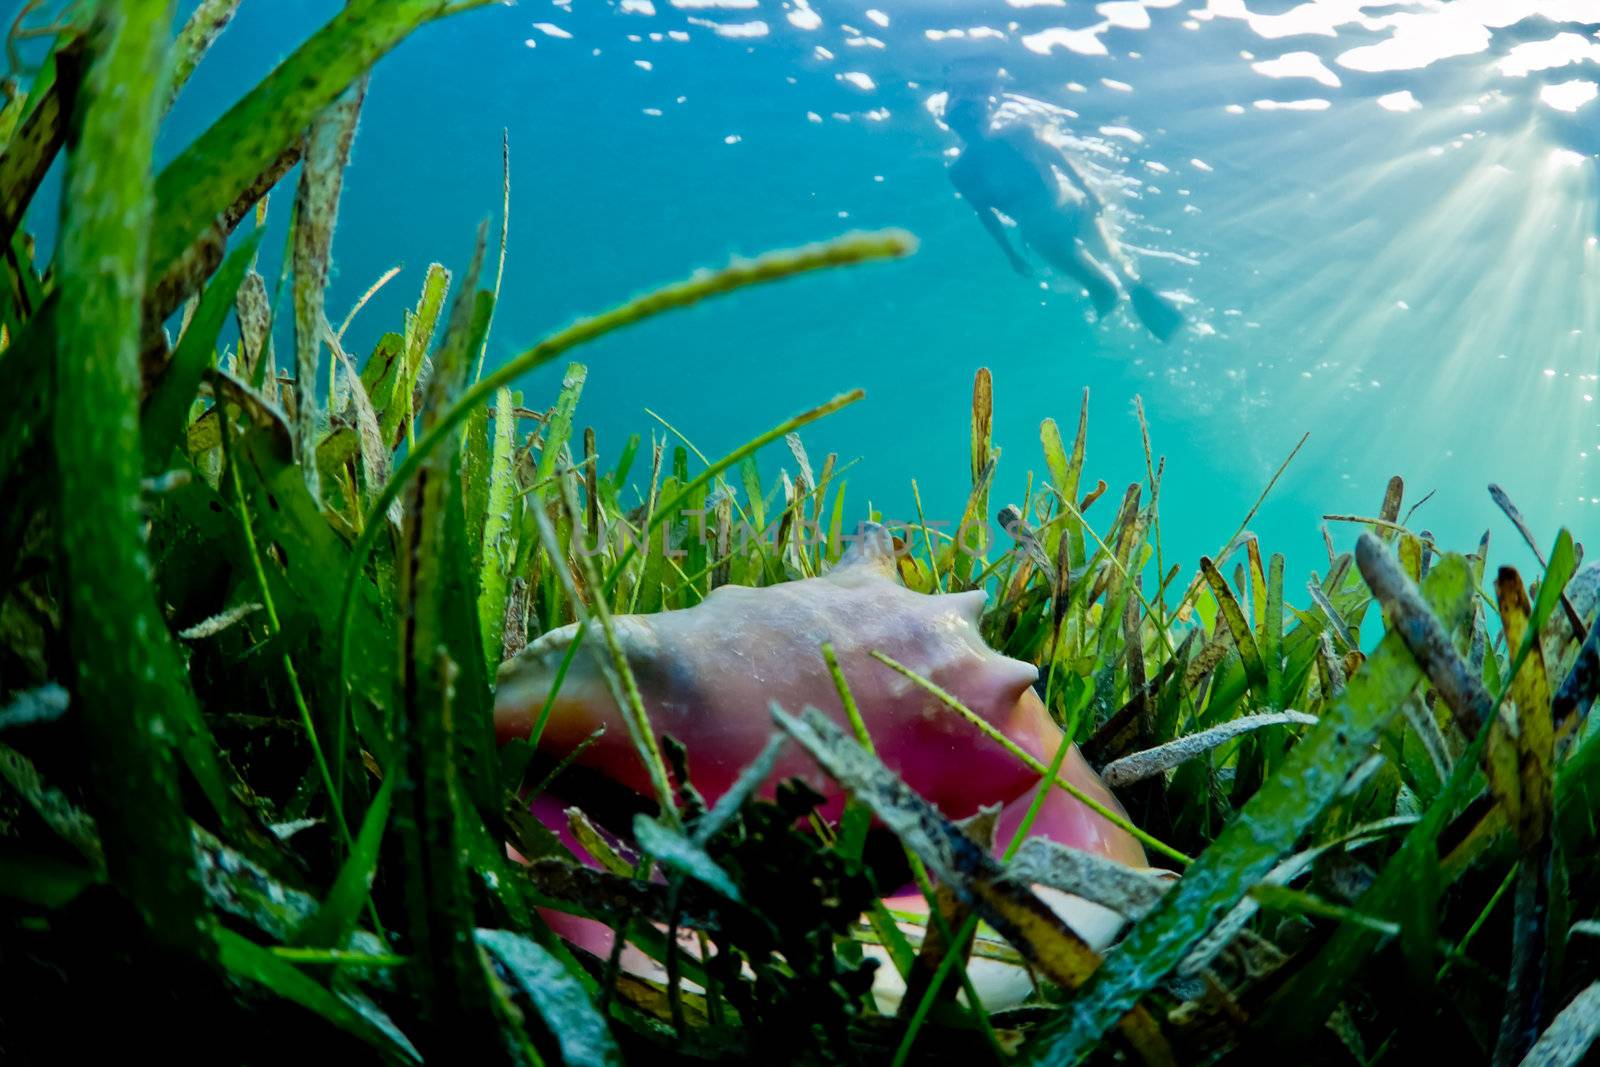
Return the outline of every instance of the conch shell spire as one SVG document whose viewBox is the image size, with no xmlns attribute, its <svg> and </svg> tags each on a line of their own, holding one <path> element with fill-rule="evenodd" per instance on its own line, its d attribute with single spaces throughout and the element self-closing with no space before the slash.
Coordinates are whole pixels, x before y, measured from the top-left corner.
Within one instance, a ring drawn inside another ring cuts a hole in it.
<svg viewBox="0 0 1600 1067">
<path fill-rule="evenodd" d="M 862 523 L 855 537 L 827 576 L 831 578 L 856 577 L 867 572 L 899 581 L 897 565 L 897 554 L 892 536 L 884 526 L 875 522 Z"/>
</svg>

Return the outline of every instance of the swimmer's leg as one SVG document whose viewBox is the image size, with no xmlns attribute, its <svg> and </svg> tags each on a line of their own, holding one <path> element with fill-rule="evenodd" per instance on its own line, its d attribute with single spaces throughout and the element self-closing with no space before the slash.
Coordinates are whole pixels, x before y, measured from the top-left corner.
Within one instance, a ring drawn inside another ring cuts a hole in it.
<svg viewBox="0 0 1600 1067">
<path fill-rule="evenodd" d="M 1071 265 L 1062 269 L 1085 287 L 1098 317 L 1103 317 L 1115 308 L 1121 297 L 1121 290 L 1112 272 L 1092 257 L 1079 250 Z"/>
<path fill-rule="evenodd" d="M 1024 229 L 1024 237 L 1028 245 L 1056 271 L 1072 278 L 1084 286 L 1099 317 L 1103 317 L 1113 309 L 1121 298 L 1121 289 L 1113 272 L 1086 251 L 1067 227 L 1060 226 L 1036 227 Z"/>
<path fill-rule="evenodd" d="M 1141 282 L 1130 287 L 1129 293 L 1132 306 L 1141 323 L 1160 341 L 1167 341 L 1182 328 L 1186 321 L 1182 312 L 1174 303 Z"/>
</svg>

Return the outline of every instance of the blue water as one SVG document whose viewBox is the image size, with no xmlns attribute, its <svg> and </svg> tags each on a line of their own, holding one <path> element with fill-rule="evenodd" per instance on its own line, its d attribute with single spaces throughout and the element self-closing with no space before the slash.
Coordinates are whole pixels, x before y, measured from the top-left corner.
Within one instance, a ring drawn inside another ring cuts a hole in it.
<svg viewBox="0 0 1600 1067">
<path fill-rule="evenodd" d="M 868 399 L 804 432 L 813 464 L 837 451 L 857 506 L 910 520 L 914 477 L 930 518 L 957 519 L 968 487 L 968 404 L 976 367 L 995 373 L 996 504 L 1021 500 L 1029 471 L 1042 472 L 1038 423 L 1052 415 L 1070 437 L 1083 387 L 1092 391 L 1088 474 L 1112 483 L 1096 514 L 1106 523 L 1123 486 L 1146 474 L 1133 398 L 1142 397 L 1156 452 L 1166 459 L 1162 514 L 1166 558 L 1186 564 L 1222 545 L 1302 432 L 1310 439 L 1251 525 L 1267 549 L 1288 554 L 1292 586 L 1326 563 L 1318 530 L 1325 512 L 1375 513 L 1389 474 L 1405 475 L 1410 501 L 1435 491 L 1413 523 L 1464 549 L 1492 528 L 1500 560 L 1531 563 L 1484 490 L 1503 483 L 1547 544 L 1564 523 L 1581 539 L 1600 514 L 1600 443 L 1595 169 L 1600 0 L 1081 2 L 663 0 L 606 3 L 526 1 L 466 13 L 427 27 L 377 67 L 347 182 L 328 312 L 335 321 L 382 271 L 405 265 L 351 327 L 355 352 L 398 325 L 432 259 L 461 269 L 480 221 L 500 227 L 502 129 L 512 146 L 510 248 L 489 359 L 503 360 L 575 318 L 695 269 L 860 228 L 905 227 L 922 241 L 915 257 L 786 283 L 651 322 L 574 354 L 591 368 L 579 424 L 594 426 L 606 462 L 631 432 L 662 432 L 649 407 L 713 456 L 831 395 L 860 386 Z M 1048 291 L 1013 274 L 945 176 L 955 138 L 936 119 L 947 80 L 1000 70 L 1000 100 L 1067 138 L 1116 190 L 1116 218 L 1151 281 L 1186 300 L 1192 328 L 1163 345 L 1121 313 L 1098 325 L 1071 285 Z M 250 0 L 196 76 L 166 127 L 165 152 L 181 146 L 341 5 L 333 0 Z M 563 371 L 555 365 L 520 383 L 530 407 L 551 402 Z M 762 457 L 769 476 L 792 461 L 781 446 Z M 280 233 L 291 195 L 285 186 L 271 212 Z M 1334 526 L 1343 547 L 1356 528 Z"/>
</svg>

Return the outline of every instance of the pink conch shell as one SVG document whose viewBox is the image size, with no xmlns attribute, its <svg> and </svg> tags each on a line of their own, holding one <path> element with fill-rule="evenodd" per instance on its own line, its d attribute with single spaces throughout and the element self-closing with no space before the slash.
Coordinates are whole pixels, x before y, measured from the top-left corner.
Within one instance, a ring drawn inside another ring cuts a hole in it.
<svg viewBox="0 0 1600 1067">
<path fill-rule="evenodd" d="M 878 650 L 942 687 L 1036 758 L 1048 764 L 1063 736 L 1032 687 L 1038 669 L 988 649 L 977 630 L 984 592 L 925 596 L 900 583 L 888 533 L 872 524 L 829 575 L 760 588 L 720 586 L 695 608 L 616 618 L 614 622 L 654 728 L 687 746 L 691 782 L 713 802 L 759 752 L 774 728 L 767 709 L 773 700 L 791 713 L 813 705 L 845 723 L 845 715 L 819 648 L 831 642 L 883 763 L 952 819 L 968 816 L 984 804 L 1003 803 L 997 836 L 1002 848 L 1027 811 L 1039 776 L 929 693 L 869 655 Z M 555 755 L 568 752 L 604 724 L 606 731 L 576 761 L 648 797 L 650 783 L 599 666 L 606 646 L 597 634 L 584 640 L 559 691 L 539 747 Z M 577 628 L 569 625 L 544 635 L 500 668 L 495 713 L 500 740 L 528 735 Z M 1051 789 L 1031 833 L 1142 868 L 1147 860 L 1138 840 L 1060 789 Z M 836 819 L 843 808 L 843 793 L 797 746 L 787 747 L 766 787 L 767 795 L 783 777 L 801 777 L 827 798 L 821 814 Z M 1114 811 L 1121 807 L 1074 746 L 1064 760 L 1062 777 Z"/>
</svg>

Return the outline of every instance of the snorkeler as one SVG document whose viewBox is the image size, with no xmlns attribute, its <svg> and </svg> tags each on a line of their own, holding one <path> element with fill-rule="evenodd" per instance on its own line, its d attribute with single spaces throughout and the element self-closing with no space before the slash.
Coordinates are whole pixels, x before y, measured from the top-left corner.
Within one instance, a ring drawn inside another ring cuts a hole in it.
<svg viewBox="0 0 1600 1067">
<path fill-rule="evenodd" d="M 949 169 L 949 177 L 1018 274 L 1032 278 L 1035 270 L 1014 246 L 997 212 L 1014 221 L 1022 243 L 1055 270 L 1083 284 L 1099 318 L 1113 310 L 1126 290 L 1136 316 L 1154 336 L 1165 342 L 1183 326 L 1184 316 L 1173 304 L 1141 281 L 1132 261 L 1111 233 L 1104 205 L 1071 161 L 1021 123 L 994 128 L 987 99 L 979 94 L 951 90 L 943 119 L 964 143 L 960 155 Z"/>
</svg>

